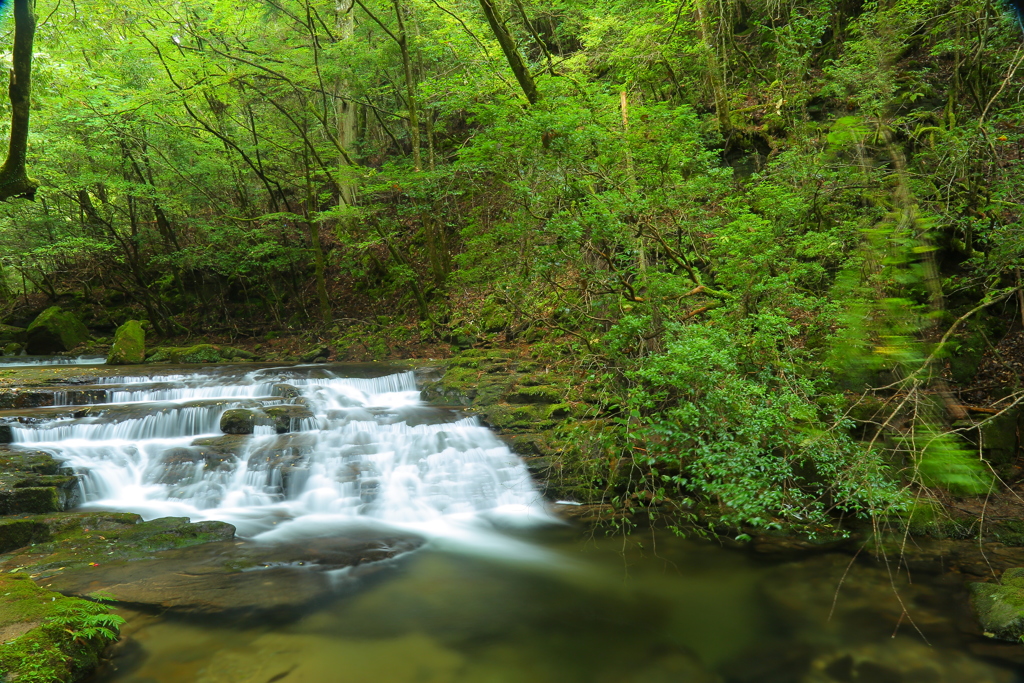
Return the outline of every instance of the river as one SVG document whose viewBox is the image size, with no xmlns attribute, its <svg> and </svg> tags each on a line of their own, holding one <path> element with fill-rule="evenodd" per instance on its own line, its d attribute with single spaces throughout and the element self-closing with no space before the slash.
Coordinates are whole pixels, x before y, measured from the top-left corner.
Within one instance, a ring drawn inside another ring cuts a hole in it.
<svg viewBox="0 0 1024 683">
<path fill-rule="evenodd" d="M 120 610 L 129 619 L 109 664 L 96 676 L 97 683 L 469 683 L 669 681 L 687 683 L 1008 683 L 1021 681 L 1019 646 L 1001 645 L 978 635 L 966 606 L 963 577 L 946 573 L 915 574 L 841 552 L 788 555 L 741 551 L 652 529 L 611 537 L 567 524 L 550 511 L 518 457 L 474 417 L 421 403 L 413 374 L 383 367 L 308 366 L 253 369 L 235 364 L 218 368 L 171 368 L 95 379 L 108 403 L 85 416 L 68 407 L 31 408 L 12 431 L 15 445 L 51 451 L 80 474 L 82 508 L 136 512 L 148 519 L 176 516 L 233 523 L 241 543 L 311 548 L 336 537 L 373 533 L 419 537 L 425 545 L 393 559 L 354 568 L 326 570 L 295 549 L 287 560 L 298 571 L 330 573 L 331 593 L 288 609 L 257 609 L 205 613 Z M 229 410 L 249 410 L 251 434 L 223 435 L 221 418 Z"/>
</svg>

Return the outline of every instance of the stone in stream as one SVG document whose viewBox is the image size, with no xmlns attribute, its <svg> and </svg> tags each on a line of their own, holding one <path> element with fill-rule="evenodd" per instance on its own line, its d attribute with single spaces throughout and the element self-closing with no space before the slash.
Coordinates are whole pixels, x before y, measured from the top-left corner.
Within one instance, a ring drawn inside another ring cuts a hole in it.
<svg viewBox="0 0 1024 683">
<path fill-rule="evenodd" d="M 293 420 L 297 420 L 310 419 L 315 417 L 314 413 L 305 406 L 297 405 L 284 405 L 280 406 L 272 406 L 264 409 L 264 413 L 273 421 L 276 430 L 278 434 L 283 434 L 292 431 Z"/>
<path fill-rule="evenodd" d="M 141 323 L 136 320 L 129 320 L 118 328 L 115 333 L 114 341 L 106 361 L 108 365 L 142 364 L 145 360 L 145 332 Z"/>
<path fill-rule="evenodd" d="M 1003 572 L 1000 583 L 971 583 L 972 604 L 977 614 L 982 627 L 986 633 L 1000 639 L 1018 642 L 1024 634 L 1024 568 L 1010 568 Z"/>
<path fill-rule="evenodd" d="M 26 332 L 28 353 L 36 355 L 46 355 L 70 350 L 89 340 L 89 333 L 86 327 L 73 313 L 65 311 L 58 306 L 53 306 L 42 312 L 29 326 Z"/>
<path fill-rule="evenodd" d="M 420 547 L 422 540 L 411 535 L 388 538 L 335 537 L 311 539 L 298 543 L 273 545 L 232 540 L 233 526 L 218 522 L 188 523 L 185 518 L 169 518 L 131 523 L 139 517 L 122 513 L 85 513 L 67 523 L 67 530 L 52 533 L 52 541 L 36 545 L 8 558 L 2 566 L 6 572 L 18 567 L 34 576 L 39 584 L 67 595 L 90 595 L 99 591 L 122 603 L 154 609 L 193 613 L 248 612 L 280 614 L 281 610 L 297 609 L 330 595 L 334 584 L 325 571 L 357 566 L 373 572 L 382 566 L 368 566 Z"/>
<path fill-rule="evenodd" d="M 268 421 L 261 414 L 254 410 L 238 408 L 240 409 L 231 409 L 224 412 L 220 420 L 220 428 L 223 433 L 234 435 L 242 435 L 253 434 L 256 424 L 263 424 Z"/>
<path fill-rule="evenodd" d="M 79 504 L 79 490 L 77 477 L 61 469 L 60 465 L 50 454 L 40 451 L 21 451 L 0 449 L 0 514 L 48 513 L 66 510 Z"/>
</svg>

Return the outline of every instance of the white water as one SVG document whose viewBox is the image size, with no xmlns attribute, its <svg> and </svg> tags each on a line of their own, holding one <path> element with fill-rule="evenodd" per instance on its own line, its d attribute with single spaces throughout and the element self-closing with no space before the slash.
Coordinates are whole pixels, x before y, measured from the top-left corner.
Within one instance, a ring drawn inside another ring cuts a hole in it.
<svg viewBox="0 0 1024 683">
<path fill-rule="evenodd" d="M 72 357 L 50 356 L 0 356 L 0 367 L 5 368 L 39 366 L 64 365 L 96 365 L 105 364 L 105 357 L 92 357 L 86 356 Z"/>
<path fill-rule="evenodd" d="M 51 451 L 82 475 L 81 484 L 86 507 L 138 512 L 146 518 L 186 516 L 194 520 L 220 520 L 236 525 L 239 535 L 260 541 L 331 535 L 353 524 L 368 523 L 411 530 L 459 544 L 494 524 L 552 522 L 524 464 L 495 435 L 472 418 L 443 422 L 453 415 L 422 405 L 412 372 L 368 379 L 336 377 L 319 368 L 302 376 L 297 369 L 260 370 L 241 377 L 177 375 L 150 378 L 110 378 L 110 400 L 137 404 L 125 407 L 136 412 L 130 419 L 117 419 L 116 414 L 11 426 L 15 443 Z M 295 387 L 302 396 L 296 399 L 258 399 L 263 405 L 303 402 L 316 416 L 291 421 L 291 434 L 279 436 L 269 426 L 258 426 L 254 435 L 237 448 L 237 457 L 203 451 L 195 440 L 220 437 L 219 423 L 222 412 L 232 407 L 252 405 L 255 397 L 271 397 L 280 382 Z"/>
</svg>

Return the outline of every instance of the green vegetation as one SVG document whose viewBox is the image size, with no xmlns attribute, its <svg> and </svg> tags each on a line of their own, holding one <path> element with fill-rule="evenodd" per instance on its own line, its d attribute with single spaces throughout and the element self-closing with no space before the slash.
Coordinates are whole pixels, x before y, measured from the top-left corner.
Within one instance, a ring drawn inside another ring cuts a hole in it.
<svg viewBox="0 0 1024 683">
<path fill-rule="evenodd" d="M 984 354 L 1022 324 L 1021 102 L 1016 86 L 1021 29 L 999 5 L 975 0 L 664 2 L 493 0 L 279 0 L 174 4 L 97 0 L 87 7 L 39 4 L 28 166 L 39 180 L 34 202 L 16 198 L 0 206 L 0 313 L 10 325 L 25 326 L 49 304 L 73 308 L 98 335 L 131 318 L 148 320 L 154 341 L 150 361 L 211 362 L 245 356 L 188 338 L 224 334 L 268 340 L 284 331 L 306 330 L 318 346 L 380 360 L 418 344 L 425 354 L 500 346 L 530 368 L 473 398 L 493 424 L 540 445 L 577 497 L 684 520 L 699 509 L 733 526 L 831 528 L 837 518 L 893 519 L 922 497 L 987 493 L 1000 473 L 978 458 L 978 419 L 1015 403 L 1018 378 L 1003 379 L 984 405 L 970 407 L 956 390 L 971 382 Z M 449 386 L 472 382 L 475 367 L 458 362 L 450 369 Z"/>
</svg>

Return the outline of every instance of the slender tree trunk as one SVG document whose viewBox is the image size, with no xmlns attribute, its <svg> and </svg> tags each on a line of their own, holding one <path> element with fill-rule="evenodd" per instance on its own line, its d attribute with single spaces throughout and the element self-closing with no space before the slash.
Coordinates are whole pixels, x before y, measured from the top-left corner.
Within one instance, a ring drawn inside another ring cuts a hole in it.
<svg viewBox="0 0 1024 683">
<path fill-rule="evenodd" d="M 413 157 L 414 169 L 419 172 L 422 168 L 420 148 L 420 136 L 418 116 L 418 107 L 416 99 L 416 86 L 413 73 L 411 56 L 408 44 L 408 38 L 403 17 L 403 10 L 400 0 L 393 0 L 398 28 L 398 43 L 400 50 L 403 64 L 409 112 L 409 126 Z"/>
<path fill-rule="evenodd" d="M 725 89 L 724 76 L 716 38 L 712 28 L 705 0 L 698 0 L 695 4 L 699 23 L 701 36 L 707 56 L 707 68 L 721 134 L 725 138 L 727 147 L 733 131 L 727 94 Z"/>
<path fill-rule="evenodd" d="M 339 168 L 344 168 L 352 157 L 357 136 L 357 125 L 358 111 L 356 105 L 347 96 L 351 91 L 350 83 L 345 76 L 339 76 L 335 82 L 337 135 L 339 147 L 349 153 L 347 158 L 343 155 L 339 155 Z M 354 32 L 354 0 L 349 0 L 344 4 L 338 6 L 336 24 L 340 41 L 350 40 Z M 345 206 L 354 206 L 356 199 L 357 187 L 355 179 L 343 172 L 339 182 L 340 191 L 339 196 L 340 203 Z"/>
<path fill-rule="evenodd" d="M 507 25 L 506 20 L 502 18 L 493 0 L 480 0 L 480 4 L 495 37 L 498 41 L 514 74 L 530 104 L 535 105 L 541 98 L 532 75 L 519 52 L 515 41 Z"/>
<path fill-rule="evenodd" d="M 35 25 L 35 17 L 32 10 L 31 0 L 14 0 L 14 14 L 15 24 L 13 58 L 9 87 L 9 96 L 12 108 L 11 131 L 8 156 L 0 170 L 0 201 L 16 197 L 23 197 L 33 201 L 39 182 L 28 177 L 26 171 L 26 158 L 29 126 L 32 54 Z"/>
</svg>

